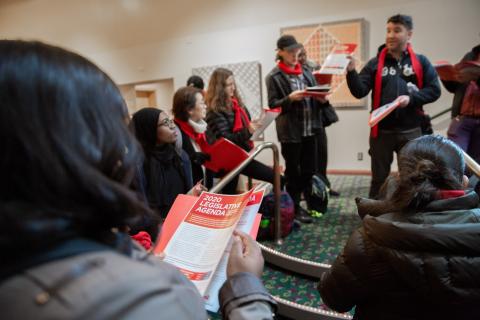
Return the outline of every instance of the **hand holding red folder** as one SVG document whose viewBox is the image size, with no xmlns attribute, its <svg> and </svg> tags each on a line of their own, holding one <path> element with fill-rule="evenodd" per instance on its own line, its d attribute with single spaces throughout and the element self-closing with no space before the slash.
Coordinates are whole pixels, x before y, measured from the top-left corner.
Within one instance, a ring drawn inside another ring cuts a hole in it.
<svg viewBox="0 0 480 320">
<path fill-rule="evenodd" d="M 206 151 L 210 156 L 210 160 L 205 162 L 204 165 L 207 168 L 215 172 L 224 171 L 229 172 L 235 168 L 246 159 L 248 158 L 248 153 L 244 150 L 229 140 L 224 138 L 220 138 L 211 146 Z"/>
</svg>

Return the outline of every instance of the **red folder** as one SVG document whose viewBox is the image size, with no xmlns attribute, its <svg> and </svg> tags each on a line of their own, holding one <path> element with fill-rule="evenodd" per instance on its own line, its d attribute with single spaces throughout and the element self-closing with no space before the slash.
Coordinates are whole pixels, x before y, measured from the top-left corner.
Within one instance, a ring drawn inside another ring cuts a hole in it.
<svg viewBox="0 0 480 320">
<path fill-rule="evenodd" d="M 458 63 L 454 65 L 451 64 L 447 61 L 443 60 L 441 61 L 437 61 L 434 66 L 441 80 L 448 81 L 459 81 L 459 71 L 463 69 L 470 68 L 480 68 L 480 62 L 476 61 L 463 61 Z"/>
<path fill-rule="evenodd" d="M 207 152 L 210 156 L 211 160 L 204 163 L 205 167 L 215 172 L 222 170 L 228 172 L 234 169 L 246 159 L 248 158 L 248 153 L 244 150 L 238 146 L 227 139 L 223 138 L 219 138 L 213 145 L 209 147 Z"/>
<path fill-rule="evenodd" d="M 313 74 L 318 84 L 322 85 L 323 84 L 331 84 L 332 80 L 332 74 L 322 74 L 317 71 L 313 73 Z"/>
</svg>

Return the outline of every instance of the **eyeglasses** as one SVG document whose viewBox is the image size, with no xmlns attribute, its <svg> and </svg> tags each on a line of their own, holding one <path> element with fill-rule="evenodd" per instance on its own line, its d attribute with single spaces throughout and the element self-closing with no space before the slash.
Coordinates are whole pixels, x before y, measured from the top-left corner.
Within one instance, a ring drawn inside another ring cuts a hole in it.
<svg viewBox="0 0 480 320">
<path fill-rule="evenodd" d="M 157 127 L 164 126 L 172 128 L 176 127 L 175 126 L 175 125 L 174 121 L 169 118 L 166 118 L 161 121 L 161 122 L 157 124 Z"/>
</svg>

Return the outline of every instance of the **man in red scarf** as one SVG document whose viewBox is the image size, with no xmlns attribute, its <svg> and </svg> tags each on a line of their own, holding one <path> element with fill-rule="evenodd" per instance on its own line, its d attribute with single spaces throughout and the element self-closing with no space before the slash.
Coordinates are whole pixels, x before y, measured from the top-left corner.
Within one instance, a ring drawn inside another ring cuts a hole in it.
<svg viewBox="0 0 480 320">
<path fill-rule="evenodd" d="M 423 112 L 423 105 L 437 100 L 441 93 L 438 78 L 435 70 L 427 58 L 419 54 L 415 54 L 409 42 L 413 32 L 413 22 L 410 16 L 398 14 L 389 18 L 387 22 L 386 43 L 379 48 L 379 54 L 370 60 L 358 74 L 355 69 L 355 63 L 353 59 L 347 68 L 347 84 L 352 94 L 357 98 L 364 98 L 372 89 L 372 110 L 391 102 L 400 97 L 400 106 L 385 118 L 376 126 L 372 128 L 370 136 L 370 147 L 372 179 L 369 198 L 376 198 L 380 188 L 389 174 L 394 152 L 398 153 L 405 143 L 421 135 L 421 123 Z"/>
</svg>

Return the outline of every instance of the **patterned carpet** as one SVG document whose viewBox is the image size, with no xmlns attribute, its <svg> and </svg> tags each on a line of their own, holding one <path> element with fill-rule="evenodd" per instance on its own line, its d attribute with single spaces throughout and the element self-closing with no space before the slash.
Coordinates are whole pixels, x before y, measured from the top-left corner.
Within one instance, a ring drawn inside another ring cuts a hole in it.
<svg viewBox="0 0 480 320">
<path fill-rule="evenodd" d="M 301 229 L 293 232 L 287 237 L 282 245 L 277 246 L 270 242 L 263 242 L 268 246 L 287 254 L 318 262 L 332 263 L 341 251 L 352 231 L 359 226 L 360 220 L 356 212 L 355 197 L 368 195 L 370 176 L 356 176 L 336 175 L 329 176 L 333 189 L 341 193 L 340 197 L 330 197 L 328 212 L 320 218 L 316 218 L 312 224 L 303 224 Z M 317 284 L 316 280 L 266 265 L 262 278 L 267 289 L 274 295 L 305 305 L 327 309 L 323 304 L 316 288 Z"/>
<path fill-rule="evenodd" d="M 302 224 L 301 228 L 292 232 L 289 236 L 284 239 L 284 243 L 278 246 L 270 242 L 262 242 L 266 245 L 287 254 L 309 260 L 319 262 L 332 263 L 342 249 L 352 231 L 360 225 L 360 220 L 356 212 L 355 197 L 368 195 L 370 176 L 329 175 L 333 189 L 341 193 L 340 197 L 330 197 L 328 212 L 321 217 L 315 219 L 312 224 Z M 305 277 L 266 264 L 262 279 L 269 292 L 282 298 L 301 304 L 325 309 L 329 309 L 322 302 L 316 288 L 318 280 Z M 215 314 L 211 319 L 221 319 Z"/>
</svg>

